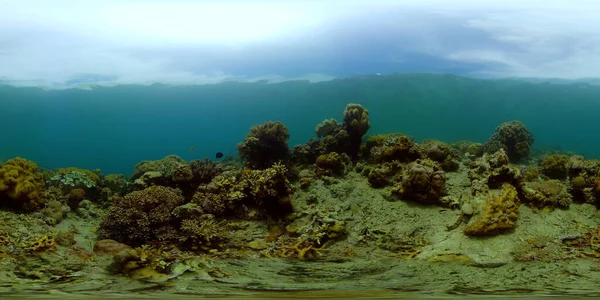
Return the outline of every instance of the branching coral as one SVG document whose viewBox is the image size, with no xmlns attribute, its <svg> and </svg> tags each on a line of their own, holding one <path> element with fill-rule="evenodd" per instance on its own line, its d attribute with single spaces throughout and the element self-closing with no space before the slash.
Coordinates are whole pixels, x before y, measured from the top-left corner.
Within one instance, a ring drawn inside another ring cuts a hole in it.
<svg viewBox="0 0 600 300">
<path fill-rule="evenodd" d="M 208 159 L 202 160 L 194 160 L 190 162 L 190 166 L 192 171 L 193 179 L 196 182 L 202 184 L 206 184 L 210 182 L 215 177 L 224 171 L 224 168 L 218 163 L 212 161 Z"/>
<path fill-rule="evenodd" d="M 0 204 L 5 203 L 29 211 L 37 210 L 42 207 L 44 203 L 42 195 L 44 187 L 44 183 L 42 175 L 38 172 L 38 168 L 36 164 L 30 161 L 20 158 L 14 158 L 6 162 L 0 169 Z"/>
<path fill-rule="evenodd" d="M 173 214 L 173 210 L 178 206 L 184 203 L 184 199 L 180 190 L 172 188 L 160 186 L 153 186 L 143 190 L 130 193 L 114 204 L 109 210 L 106 217 L 101 224 L 100 235 L 104 238 L 112 239 L 132 245 L 139 245 L 154 240 L 168 240 L 177 239 L 178 235 L 176 234 L 180 226 L 178 218 Z"/>
<path fill-rule="evenodd" d="M 464 229 L 465 234 L 470 235 L 494 235 L 502 233 L 515 227 L 519 216 L 519 209 L 520 203 L 517 191 L 514 186 L 507 183 L 505 183 L 499 195 L 490 194 L 484 211 L 482 215 Z"/>
<path fill-rule="evenodd" d="M 255 169 L 265 169 L 280 161 L 287 162 L 290 152 L 287 141 L 290 135 L 286 126 L 282 123 L 278 121 L 276 122 L 269 122 L 251 127 L 250 133 L 246 136 L 245 140 L 237 145 L 240 156 L 247 161 L 248 167 Z"/>
<path fill-rule="evenodd" d="M 512 162 L 517 162 L 527 158 L 529 155 L 531 147 L 534 141 L 533 136 L 530 131 L 526 128 L 524 124 L 518 121 L 512 121 L 503 123 L 496 128 L 496 132 L 491 136 L 484 146 L 484 151 L 487 153 L 494 153 L 503 148 Z"/>
</svg>

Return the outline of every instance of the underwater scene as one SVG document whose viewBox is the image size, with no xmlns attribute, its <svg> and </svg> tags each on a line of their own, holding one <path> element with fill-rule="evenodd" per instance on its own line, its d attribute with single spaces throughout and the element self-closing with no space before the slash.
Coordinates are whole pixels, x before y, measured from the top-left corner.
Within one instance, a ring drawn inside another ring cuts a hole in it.
<svg viewBox="0 0 600 300">
<path fill-rule="evenodd" d="M 352 6 L 334 1 L 308 2 L 230 1 L 55 1 L 0 1 L 0 231 L 0 299 L 206 299 L 295 299 L 433 299 L 546 298 L 575 299 L 600 296 L 600 93 L 595 52 L 583 51 L 600 42 L 577 37 L 586 32 L 567 20 L 571 13 L 587 21 L 586 9 L 550 4 L 537 10 L 538 1 L 489 6 L 464 1 L 463 6 L 447 1 L 399 4 L 385 1 L 357 1 Z"/>
</svg>

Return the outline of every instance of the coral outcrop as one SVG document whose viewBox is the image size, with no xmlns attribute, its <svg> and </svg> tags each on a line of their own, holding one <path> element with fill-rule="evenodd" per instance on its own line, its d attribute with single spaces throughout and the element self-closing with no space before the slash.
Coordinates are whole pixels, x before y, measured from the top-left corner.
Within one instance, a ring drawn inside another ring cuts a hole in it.
<svg viewBox="0 0 600 300">
<path fill-rule="evenodd" d="M 543 174 L 550 178 L 555 179 L 565 179 L 568 174 L 568 170 L 569 158 L 565 155 L 557 154 L 554 154 L 543 157 L 539 162 L 539 165 Z"/>
<path fill-rule="evenodd" d="M 22 209 L 26 211 L 32 211 L 42 208 L 44 204 L 42 193 L 45 186 L 42 175 L 38 171 L 38 167 L 34 162 L 18 157 L 8 160 L 5 164 L 0 167 L 0 204 L 6 204 L 10 206 Z"/>
<path fill-rule="evenodd" d="M 444 171 L 449 172 L 458 170 L 460 163 L 460 156 L 458 150 L 447 144 L 439 141 L 433 140 L 423 142 L 419 145 L 420 151 L 426 159 L 428 158 L 439 163 Z"/>
<path fill-rule="evenodd" d="M 339 154 L 335 152 L 332 152 L 327 154 L 321 155 L 317 158 L 316 163 L 316 168 L 315 172 L 317 176 L 327 175 L 330 176 L 343 176 L 345 172 L 347 167 L 350 163 L 350 158 L 345 153 Z"/>
<path fill-rule="evenodd" d="M 511 122 L 506 122 L 497 127 L 495 132 L 488 140 L 484 146 L 484 151 L 489 154 L 497 152 L 498 150 L 503 149 L 507 154 L 511 162 L 519 162 L 529 157 L 531 147 L 534 142 L 534 138 L 530 131 L 526 128 L 524 124 L 518 121 L 509 121 Z"/>
<path fill-rule="evenodd" d="M 114 204 L 108 211 L 107 215 L 101 224 L 100 237 L 107 239 L 111 239 L 134 246 L 143 244 L 153 240 L 166 241 L 178 239 L 178 231 L 180 227 L 180 222 L 173 212 L 175 208 L 184 203 L 184 199 L 180 190 L 168 187 L 160 186 L 153 186 L 140 191 L 135 191 L 126 195 Z"/>
<path fill-rule="evenodd" d="M 446 191 L 445 185 L 446 181 L 445 173 L 437 163 L 427 159 L 422 160 L 418 160 L 412 163 L 408 164 L 402 178 L 402 182 L 394 190 L 394 192 L 403 198 L 405 198 L 423 203 L 434 203 L 439 202 L 440 198 L 445 195 Z"/>
<path fill-rule="evenodd" d="M 246 161 L 248 167 L 252 169 L 265 169 L 270 167 L 277 162 L 287 163 L 290 154 L 290 150 L 287 142 L 290 136 L 287 127 L 282 123 L 278 121 L 274 122 L 269 122 L 251 127 L 251 132 L 246 136 L 245 140 L 237 145 L 240 157 Z"/>
<path fill-rule="evenodd" d="M 483 235 L 494 235 L 502 233 L 514 228 L 519 216 L 519 207 L 520 203 L 517 191 L 511 184 L 505 183 L 502 188 L 499 195 L 494 195 L 491 191 L 485 207 L 485 209 L 481 216 L 471 223 L 464 229 L 464 233 L 468 235 L 482 236 Z"/>
<path fill-rule="evenodd" d="M 265 210 L 270 216 L 275 216 L 291 212 L 292 208 L 288 198 L 292 191 L 291 186 L 286 176 L 287 169 L 284 165 L 277 163 L 270 168 L 263 170 L 253 170 L 233 171 L 225 172 L 217 176 L 208 184 L 199 186 L 190 203 L 196 205 L 200 213 L 204 213 L 213 214 L 218 216 L 232 214 L 245 216 L 258 213 L 247 210 L 253 207 L 259 208 Z"/>
<path fill-rule="evenodd" d="M 364 146 L 362 151 L 364 156 L 369 158 L 375 162 L 388 162 L 396 160 L 403 162 L 410 162 L 423 157 L 421 150 L 411 137 L 401 134 L 389 134 L 385 135 L 377 135 L 369 138 Z"/>
<path fill-rule="evenodd" d="M 526 182 L 523 191 L 524 197 L 522 201 L 528 203 L 532 206 L 538 208 L 556 208 L 554 207 L 568 208 L 573 201 L 573 197 L 568 191 L 567 186 L 562 182 L 553 178 L 552 180 L 539 181 L 535 182 Z"/>
</svg>

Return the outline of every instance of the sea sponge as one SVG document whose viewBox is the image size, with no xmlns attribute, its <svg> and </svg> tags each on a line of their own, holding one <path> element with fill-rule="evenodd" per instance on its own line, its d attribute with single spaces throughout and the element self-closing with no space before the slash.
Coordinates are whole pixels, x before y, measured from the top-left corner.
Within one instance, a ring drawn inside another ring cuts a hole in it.
<svg viewBox="0 0 600 300">
<path fill-rule="evenodd" d="M 181 190 L 162 186 L 153 186 L 140 191 L 135 191 L 126 195 L 112 206 L 108 212 L 100 227 L 100 237 L 107 239 L 113 239 L 133 246 L 140 245 L 155 240 L 176 240 L 178 236 L 177 232 L 180 227 L 180 220 L 173 214 L 173 210 L 178 206 L 184 204 L 184 199 Z"/>
<path fill-rule="evenodd" d="M 543 157 L 540 161 L 539 164 L 542 173 L 550 178 L 555 179 L 565 179 L 568 173 L 568 168 L 569 158 L 565 155 L 557 154 L 554 154 Z"/>
<path fill-rule="evenodd" d="M 490 195 L 487 201 L 485 209 L 482 215 L 477 219 L 468 225 L 464 230 L 464 234 L 477 236 L 486 235 L 494 235 L 502 233 L 515 227 L 519 216 L 519 209 L 520 203 L 516 188 L 510 184 L 506 183 L 505 182 L 499 195 L 495 195 L 490 192 Z"/>
<path fill-rule="evenodd" d="M 275 163 L 281 161 L 285 163 L 289 159 L 290 151 L 287 142 L 290 136 L 287 127 L 282 123 L 277 121 L 275 122 L 269 122 L 251 127 L 251 132 L 246 136 L 245 140 L 237 145 L 238 150 L 241 158 L 246 160 L 248 167 L 255 169 L 265 169 L 270 167 Z"/>
<path fill-rule="evenodd" d="M 42 176 L 38 171 L 38 167 L 34 162 L 17 157 L 6 162 L 0 169 L 0 203 L 5 203 L 11 206 L 17 207 L 27 211 L 37 210 L 43 206 L 44 202 L 42 195 L 44 187 L 44 181 Z"/>
<path fill-rule="evenodd" d="M 491 154 L 496 152 L 500 149 L 504 149 L 512 162 L 518 162 L 526 159 L 529 155 L 531 147 L 534 141 L 533 134 L 526 128 L 524 124 L 518 121 L 511 121 L 503 123 L 496 128 L 496 132 L 491 136 L 484 146 L 484 151 Z"/>
</svg>

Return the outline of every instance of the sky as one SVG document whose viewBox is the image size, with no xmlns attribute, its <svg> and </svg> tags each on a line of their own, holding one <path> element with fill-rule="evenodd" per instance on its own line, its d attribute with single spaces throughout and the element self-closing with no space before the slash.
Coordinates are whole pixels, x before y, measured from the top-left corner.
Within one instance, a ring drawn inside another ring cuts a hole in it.
<svg viewBox="0 0 600 300">
<path fill-rule="evenodd" d="M 227 80 L 272 80 L 309 79 L 313 81 L 364 74 L 403 72 L 429 72 L 481 77 L 557 78 L 570 80 L 600 77 L 600 17 L 600 1 L 506 0 L 501 1 L 433 0 L 406 1 L 398 0 L 246 0 L 52 0 L 0 0 L 0 81 L 16 85 L 61 87 L 90 83 L 98 84 L 131 83 L 201 84 L 221 82 Z"/>
</svg>

